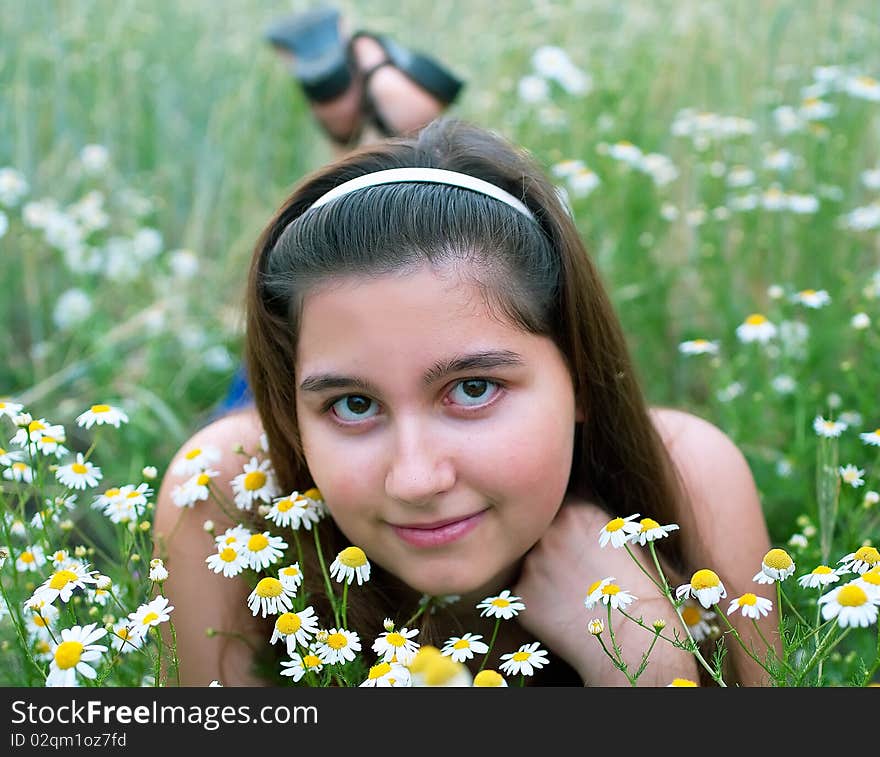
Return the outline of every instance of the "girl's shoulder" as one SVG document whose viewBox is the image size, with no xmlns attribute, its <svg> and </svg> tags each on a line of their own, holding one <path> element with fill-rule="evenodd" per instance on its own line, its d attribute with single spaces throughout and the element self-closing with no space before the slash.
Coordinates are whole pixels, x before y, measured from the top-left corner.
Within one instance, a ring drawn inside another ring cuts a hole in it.
<svg viewBox="0 0 880 757">
<path fill-rule="evenodd" d="M 181 461 L 199 454 L 205 455 L 205 459 L 211 461 L 212 467 L 221 469 L 233 466 L 241 467 L 241 453 L 236 453 L 236 450 L 255 453 L 262 449 L 262 439 L 263 429 L 255 408 L 246 408 L 221 417 L 196 431 L 177 451 L 170 464 L 171 470 Z"/>
</svg>

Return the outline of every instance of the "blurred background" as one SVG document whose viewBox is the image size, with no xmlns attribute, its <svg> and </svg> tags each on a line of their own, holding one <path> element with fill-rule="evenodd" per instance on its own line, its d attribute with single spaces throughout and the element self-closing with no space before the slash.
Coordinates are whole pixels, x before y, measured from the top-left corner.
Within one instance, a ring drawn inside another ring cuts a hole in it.
<svg viewBox="0 0 880 757">
<path fill-rule="evenodd" d="M 835 487 L 841 554 L 877 538 L 871 491 L 878 488 L 878 451 L 858 435 L 880 427 L 878 339 L 880 261 L 880 6 L 872 0 L 477 1 L 337 2 L 348 21 L 434 55 L 468 83 L 450 113 L 496 130 L 532 151 L 567 195 L 583 237 L 596 259 L 619 310 L 650 401 L 688 409 L 716 423 L 740 445 L 753 468 L 775 542 L 784 546 L 795 532 L 812 536 L 817 512 L 817 415 L 846 421 L 835 458 L 863 469 L 865 485 Z M 221 400 L 240 360 L 243 280 L 256 236 L 297 180 L 332 156 L 298 86 L 261 36 L 270 21 L 311 4 L 262 0 L 113 0 L 4 0 L 0 32 L 0 395 L 22 402 L 33 415 L 67 426 L 69 449 L 85 451 L 93 439 L 71 421 L 95 402 L 123 407 L 132 421 L 94 453 L 107 482 L 138 481 L 145 464 L 164 472 L 173 453 Z"/>
</svg>

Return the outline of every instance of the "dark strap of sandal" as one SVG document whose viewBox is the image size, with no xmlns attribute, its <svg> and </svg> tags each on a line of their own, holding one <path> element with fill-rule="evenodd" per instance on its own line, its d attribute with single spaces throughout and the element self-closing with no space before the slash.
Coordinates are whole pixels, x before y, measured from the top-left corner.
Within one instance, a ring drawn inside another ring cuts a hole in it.
<svg viewBox="0 0 880 757">
<path fill-rule="evenodd" d="M 399 136 L 397 132 L 386 122 L 380 113 L 370 93 L 370 80 L 376 71 L 386 66 L 394 66 L 393 60 L 385 59 L 372 67 L 363 73 L 362 113 L 363 113 L 365 120 L 370 120 L 384 137 L 390 137 Z"/>
</svg>

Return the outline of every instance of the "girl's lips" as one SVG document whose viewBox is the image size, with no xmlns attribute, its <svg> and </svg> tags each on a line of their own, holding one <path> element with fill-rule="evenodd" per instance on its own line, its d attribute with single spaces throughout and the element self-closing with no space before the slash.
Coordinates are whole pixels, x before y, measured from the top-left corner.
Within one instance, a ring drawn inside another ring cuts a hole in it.
<svg viewBox="0 0 880 757">
<path fill-rule="evenodd" d="M 461 538 L 477 527 L 485 512 L 484 510 L 471 515 L 454 521 L 446 521 L 436 526 L 418 527 L 391 525 L 392 530 L 404 541 L 413 546 L 420 547 L 431 547 L 445 545 Z"/>
</svg>

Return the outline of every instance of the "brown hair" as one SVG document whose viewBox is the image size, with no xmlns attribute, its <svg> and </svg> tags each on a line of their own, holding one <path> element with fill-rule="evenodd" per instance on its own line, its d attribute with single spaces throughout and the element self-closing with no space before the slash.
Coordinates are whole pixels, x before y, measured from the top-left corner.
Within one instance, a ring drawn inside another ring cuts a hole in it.
<svg viewBox="0 0 880 757">
<path fill-rule="evenodd" d="M 627 515 L 636 512 L 669 523 L 681 489 L 665 448 L 651 420 L 618 319 L 596 269 L 559 194 L 533 158 L 498 135 L 456 119 L 442 117 L 411 138 L 397 138 L 362 148 L 302 179 L 263 231 L 254 250 L 247 289 L 246 362 L 255 402 L 267 436 L 272 462 L 281 487 L 290 490 L 314 487 L 300 443 L 295 408 L 295 360 L 302 299 L 313 285 L 339 275 L 375 276 L 421 264 L 459 264 L 477 278 L 490 303 L 521 328 L 553 339 L 571 371 L 577 401 L 586 418 L 577 431 L 569 491 L 594 501 L 612 514 Z M 320 196 L 344 181 L 379 170 L 411 166 L 441 168 L 481 178 L 519 197 L 536 217 L 532 220 L 503 203 L 473 191 L 446 185 L 407 183 L 378 186 L 353 192 L 318 208 L 310 207 Z M 674 568 L 683 562 L 676 539 L 657 544 Z M 322 524 L 330 548 L 347 546 L 335 526 Z M 378 604 L 368 615 L 376 628 L 388 610 L 378 595 L 369 600 Z M 381 581 L 370 580 L 370 588 L 381 595 Z"/>
</svg>

